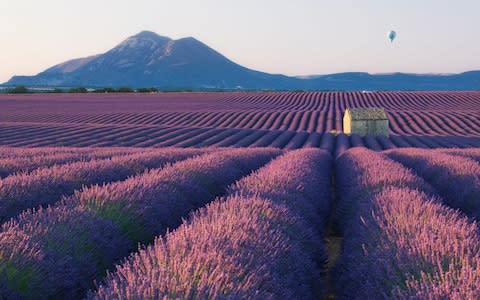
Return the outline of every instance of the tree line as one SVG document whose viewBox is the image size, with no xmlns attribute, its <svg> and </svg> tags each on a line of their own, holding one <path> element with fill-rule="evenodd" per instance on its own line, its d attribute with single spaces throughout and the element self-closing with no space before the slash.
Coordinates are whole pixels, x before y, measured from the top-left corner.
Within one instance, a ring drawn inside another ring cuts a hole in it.
<svg viewBox="0 0 480 300">
<path fill-rule="evenodd" d="M 60 88 L 55 88 L 52 90 L 45 90 L 41 92 L 60 93 L 152 93 L 159 92 L 159 90 L 153 87 L 149 88 L 139 88 L 135 89 L 128 87 L 110 88 L 112 87 L 102 88 L 88 89 L 84 87 L 72 87 L 64 89 Z M 17 86 L 6 90 L 6 93 L 11 94 L 27 94 L 40 92 L 40 91 L 31 89 L 24 86 Z"/>
</svg>

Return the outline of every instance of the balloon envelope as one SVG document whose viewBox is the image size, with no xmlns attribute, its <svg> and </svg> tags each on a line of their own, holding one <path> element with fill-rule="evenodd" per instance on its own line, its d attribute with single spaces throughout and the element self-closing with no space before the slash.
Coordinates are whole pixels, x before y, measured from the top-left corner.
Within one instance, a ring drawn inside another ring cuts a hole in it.
<svg viewBox="0 0 480 300">
<path fill-rule="evenodd" d="M 393 42 L 393 41 L 396 37 L 396 35 L 397 35 L 395 31 L 391 30 L 392 31 L 389 31 L 387 35 L 390 41 Z"/>
</svg>

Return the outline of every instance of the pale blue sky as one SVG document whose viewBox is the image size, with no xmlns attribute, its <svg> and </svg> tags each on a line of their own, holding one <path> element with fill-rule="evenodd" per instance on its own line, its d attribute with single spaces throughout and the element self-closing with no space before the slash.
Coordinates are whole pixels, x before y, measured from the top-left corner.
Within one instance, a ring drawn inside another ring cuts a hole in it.
<svg viewBox="0 0 480 300">
<path fill-rule="evenodd" d="M 138 0 L 134 1 L 114 0 L 0 0 L 0 83 L 5 81 L 15 74 L 29 75 L 35 74 L 54 64 L 73 58 L 82 57 L 104 52 L 128 37 L 142 30 L 149 30 L 174 38 L 193 36 L 209 45 L 236 62 L 257 70 L 291 75 L 322 74 L 344 71 L 442 73 L 480 69 L 480 0 L 447 0 L 333 0 L 329 1 L 315 0 L 234 0 Z M 397 40 L 391 45 L 385 36 L 391 28 L 398 32 Z"/>
</svg>

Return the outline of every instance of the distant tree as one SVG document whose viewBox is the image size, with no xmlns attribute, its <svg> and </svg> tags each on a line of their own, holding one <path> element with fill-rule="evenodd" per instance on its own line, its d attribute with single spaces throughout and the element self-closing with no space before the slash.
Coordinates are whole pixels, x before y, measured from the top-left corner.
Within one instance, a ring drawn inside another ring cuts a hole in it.
<svg viewBox="0 0 480 300">
<path fill-rule="evenodd" d="M 122 93 L 132 93 L 135 91 L 132 88 L 128 87 L 120 87 L 117 91 L 117 92 Z"/>
<path fill-rule="evenodd" d="M 136 90 L 136 92 L 141 93 L 154 93 L 158 92 L 158 89 L 153 87 L 151 88 L 140 88 Z"/>
<path fill-rule="evenodd" d="M 87 93 L 87 89 L 83 87 L 73 87 L 75 88 L 70 88 L 68 92 L 71 93 Z"/>
<path fill-rule="evenodd" d="M 112 93 L 116 91 L 112 88 L 108 87 L 106 88 L 99 88 L 94 90 L 93 92 L 96 93 Z"/>
<path fill-rule="evenodd" d="M 31 93 L 33 92 L 24 86 L 17 86 L 13 88 L 8 90 L 7 93 L 14 94 L 22 94 Z"/>
<path fill-rule="evenodd" d="M 59 88 L 56 88 L 50 92 L 55 93 L 64 93 L 65 91 L 63 89 Z"/>
</svg>

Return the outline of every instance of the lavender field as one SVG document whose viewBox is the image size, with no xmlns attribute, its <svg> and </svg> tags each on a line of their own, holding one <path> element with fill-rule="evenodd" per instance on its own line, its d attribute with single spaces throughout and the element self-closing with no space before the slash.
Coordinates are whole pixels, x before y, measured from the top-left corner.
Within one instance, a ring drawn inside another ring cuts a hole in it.
<svg viewBox="0 0 480 300">
<path fill-rule="evenodd" d="M 295 93 L 265 93 L 182 93 L 142 95 L 0 95 L 0 299 L 480 299 L 480 92 Z M 341 117 L 346 107 L 385 106 L 390 122 L 390 137 L 346 135 L 342 133 Z"/>
<path fill-rule="evenodd" d="M 287 150 L 309 147 L 319 147 L 333 153 L 339 153 L 351 147 L 362 146 L 375 150 L 383 150 L 406 147 L 433 148 L 480 147 L 480 92 L 266 92 L 239 92 L 235 93 L 164 93 L 145 95 L 131 94 L 0 95 L 0 145 L 18 147 L 45 147 L 49 146 L 92 147 L 273 147 Z M 384 107 L 389 119 L 390 137 L 343 135 L 342 120 L 345 109 L 358 107 Z"/>
</svg>

